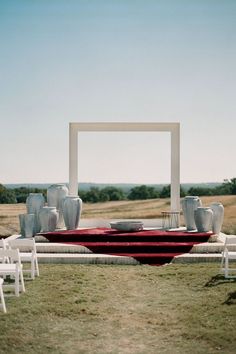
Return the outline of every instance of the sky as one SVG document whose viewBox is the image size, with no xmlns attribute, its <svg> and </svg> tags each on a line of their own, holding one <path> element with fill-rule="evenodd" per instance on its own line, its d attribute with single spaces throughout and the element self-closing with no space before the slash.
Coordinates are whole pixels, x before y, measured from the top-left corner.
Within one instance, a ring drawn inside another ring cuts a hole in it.
<svg viewBox="0 0 236 354">
<path fill-rule="evenodd" d="M 236 177 L 235 153 L 236 149 L 236 0 L 9 0 L 0 0 L 0 183 L 46 183 L 67 182 L 69 178 L 69 122 L 180 122 L 181 136 L 181 183 L 217 182 Z M 116 183 L 170 183 L 170 137 L 168 133 L 125 133 L 79 133 L 79 166 L 78 173 L 80 182 Z"/>
</svg>

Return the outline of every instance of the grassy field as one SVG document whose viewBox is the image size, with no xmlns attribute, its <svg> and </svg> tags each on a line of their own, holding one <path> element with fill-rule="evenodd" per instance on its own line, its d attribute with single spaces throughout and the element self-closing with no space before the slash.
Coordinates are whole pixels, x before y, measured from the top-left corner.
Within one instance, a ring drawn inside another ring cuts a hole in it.
<svg viewBox="0 0 236 354">
<path fill-rule="evenodd" d="M 84 202 L 82 216 L 84 218 L 108 219 L 119 218 L 128 218 L 132 219 L 136 218 L 161 218 L 161 211 L 170 209 L 170 199 L 151 199 L 153 200 L 133 201 L 125 201 L 109 202 L 90 204 Z M 0 236 L 8 236 L 15 233 L 19 233 L 19 224 L 18 215 L 26 212 L 25 204 L 0 204 Z M 236 234 L 236 196 L 230 195 L 232 196 L 221 196 L 201 197 L 204 206 L 208 206 L 211 202 L 216 201 L 222 202 L 225 208 L 225 213 L 223 229 L 222 231 L 231 234 Z M 182 223 L 183 225 L 183 218 Z"/>
<path fill-rule="evenodd" d="M 234 354 L 236 350 L 236 281 L 224 279 L 218 272 L 219 264 L 170 265 L 161 267 L 141 266 L 57 265 L 40 265 L 41 276 L 35 280 L 26 282 L 26 293 L 18 297 L 6 297 L 7 314 L 0 313 L 0 353 L 17 354 L 21 353 L 90 354 L 166 354 L 204 354 L 209 353 Z"/>
</svg>

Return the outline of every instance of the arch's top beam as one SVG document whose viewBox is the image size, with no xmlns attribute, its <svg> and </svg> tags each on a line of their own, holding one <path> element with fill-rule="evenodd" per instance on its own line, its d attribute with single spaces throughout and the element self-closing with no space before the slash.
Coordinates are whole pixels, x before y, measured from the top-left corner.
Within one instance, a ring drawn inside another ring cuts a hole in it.
<svg viewBox="0 0 236 354">
<path fill-rule="evenodd" d="M 97 122 L 85 123 L 86 122 L 78 123 L 74 122 L 76 123 L 71 122 L 70 124 L 70 128 L 75 131 L 79 132 L 80 131 L 105 131 L 114 131 L 118 132 L 119 131 L 123 132 L 128 131 L 139 131 L 146 132 L 161 131 L 172 132 L 179 128 L 180 123 L 179 122 L 171 123 L 155 123 L 149 122 L 145 123 L 121 122 L 101 122 L 95 123 Z"/>
</svg>

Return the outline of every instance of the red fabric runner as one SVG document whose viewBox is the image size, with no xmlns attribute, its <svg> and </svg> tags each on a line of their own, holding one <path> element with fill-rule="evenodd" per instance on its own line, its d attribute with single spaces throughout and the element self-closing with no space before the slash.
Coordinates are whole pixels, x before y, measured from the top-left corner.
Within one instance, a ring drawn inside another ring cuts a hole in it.
<svg viewBox="0 0 236 354">
<path fill-rule="evenodd" d="M 170 262 L 174 256 L 189 252 L 193 246 L 193 245 L 207 241 L 212 233 L 204 233 L 181 231 L 146 230 L 134 232 L 122 232 L 107 228 L 89 228 L 91 229 L 68 230 L 58 231 L 40 234 L 44 236 L 51 242 L 59 242 L 67 244 L 74 244 L 84 246 L 88 248 L 94 253 L 101 253 L 115 255 L 120 255 L 133 257 L 142 263 L 159 265 Z"/>
<path fill-rule="evenodd" d="M 141 237 L 142 236 L 185 236 L 187 237 L 196 236 L 200 238 L 203 237 L 207 237 L 209 238 L 212 233 L 203 233 L 183 231 L 177 231 L 155 230 L 147 230 L 127 232 L 119 231 L 109 228 L 90 228 L 86 229 L 66 230 L 44 233 L 39 234 L 44 236 L 51 241 L 53 239 L 55 240 L 62 239 L 65 241 L 73 238 L 75 240 L 76 236 L 87 235 L 96 235 L 100 236 L 105 235 L 112 235 L 116 236 L 120 235 L 125 236 L 132 236 L 136 235 Z"/>
</svg>

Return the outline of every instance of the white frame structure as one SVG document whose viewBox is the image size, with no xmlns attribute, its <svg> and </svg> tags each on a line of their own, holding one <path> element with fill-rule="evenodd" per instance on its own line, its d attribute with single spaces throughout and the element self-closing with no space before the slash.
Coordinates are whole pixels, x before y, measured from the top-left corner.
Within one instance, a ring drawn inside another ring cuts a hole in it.
<svg viewBox="0 0 236 354">
<path fill-rule="evenodd" d="M 81 132 L 149 132 L 170 132 L 171 136 L 171 211 L 180 211 L 180 123 L 150 123 L 116 122 L 77 123 L 70 122 L 69 125 L 69 195 L 78 195 L 78 133 Z"/>
</svg>

